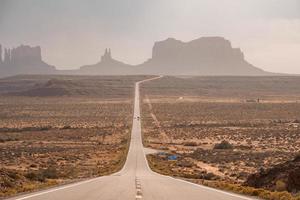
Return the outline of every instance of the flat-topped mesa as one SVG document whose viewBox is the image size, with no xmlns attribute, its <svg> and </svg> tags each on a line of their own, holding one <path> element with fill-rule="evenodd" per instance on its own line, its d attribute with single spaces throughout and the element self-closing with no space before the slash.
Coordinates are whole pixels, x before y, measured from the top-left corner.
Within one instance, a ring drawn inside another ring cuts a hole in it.
<svg viewBox="0 0 300 200">
<path fill-rule="evenodd" d="M 152 58 L 142 64 L 142 66 L 148 74 L 180 75 L 254 75 L 268 75 L 269 73 L 253 66 L 246 61 L 242 52 L 239 48 L 233 48 L 230 42 L 222 37 L 202 37 L 185 43 L 181 41 L 173 38 L 169 38 L 163 41 L 156 42 L 152 50 Z"/>
<path fill-rule="evenodd" d="M 168 38 L 167 40 L 156 42 L 153 48 L 152 53 L 152 60 L 159 62 L 176 63 L 193 64 L 193 63 L 197 64 L 205 62 L 234 62 L 244 60 L 244 56 L 239 48 L 232 48 L 231 43 L 227 40 L 221 37 L 204 37 L 197 39 L 186 43 L 172 38 Z"/>
</svg>

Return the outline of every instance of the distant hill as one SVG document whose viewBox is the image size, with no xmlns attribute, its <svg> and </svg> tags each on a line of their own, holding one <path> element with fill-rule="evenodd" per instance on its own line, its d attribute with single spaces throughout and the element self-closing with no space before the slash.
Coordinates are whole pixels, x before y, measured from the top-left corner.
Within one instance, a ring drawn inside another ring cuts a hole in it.
<svg viewBox="0 0 300 200">
<path fill-rule="evenodd" d="M 133 88 L 135 82 L 141 80 L 151 77 L 152 76 L 82 76 L 60 75 L 20 75 L 16 76 L 0 79 L 0 96 L 16 96 L 39 97 L 59 97 L 63 96 L 72 97 L 78 97 L 85 96 L 101 98 L 121 98 L 131 96 L 134 92 Z"/>
<path fill-rule="evenodd" d="M 0 44 L 0 77 L 10 76 L 18 74 L 51 74 L 56 73 L 58 72 L 54 66 L 49 65 L 42 60 L 41 52 L 41 48 L 39 46 L 35 47 L 26 46 L 22 45 L 16 48 L 10 49 L 5 48 L 4 51 L 4 56 L 2 56 L 2 48 Z"/>
<path fill-rule="evenodd" d="M 228 40 L 221 37 L 204 37 L 188 42 L 184 42 L 171 38 L 155 43 L 152 52 L 152 57 L 140 65 L 130 65 L 113 59 L 111 53 L 110 49 L 106 49 L 104 54 L 96 64 L 83 66 L 76 70 L 57 70 L 52 66 L 47 64 L 42 60 L 40 47 L 21 46 L 11 50 L 5 48 L 4 55 L 4 60 L 0 57 L 0 77 L 21 74 L 64 74 L 87 75 L 138 75 L 142 74 L 147 75 L 200 75 L 207 76 L 205 75 L 220 76 L 224 75 L 237 76 L 257 76 L 280 75 L 273 73 L 267 72 L 252 65 L 245 60 L 242 51 L 238 48 L 233 48 Z M 0 45 L 0 55 L 2 54 L 2 49 Z"/>
</svg>

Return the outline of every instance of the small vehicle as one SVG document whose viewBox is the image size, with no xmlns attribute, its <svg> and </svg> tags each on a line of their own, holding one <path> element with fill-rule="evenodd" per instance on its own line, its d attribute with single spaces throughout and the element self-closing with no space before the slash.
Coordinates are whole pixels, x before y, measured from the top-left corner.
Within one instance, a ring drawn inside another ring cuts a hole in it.
<svg viewBox="0 0 300 200">
<path fill-rule="evenodd" d="M 141 117 L 137 116 L 137 120 L 141 119 L 139 118 Z"/>
</svg>

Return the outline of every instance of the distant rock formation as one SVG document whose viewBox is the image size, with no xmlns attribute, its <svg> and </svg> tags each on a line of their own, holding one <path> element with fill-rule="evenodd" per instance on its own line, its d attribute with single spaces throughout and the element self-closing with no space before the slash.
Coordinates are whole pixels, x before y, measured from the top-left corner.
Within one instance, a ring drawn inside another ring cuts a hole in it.
<svg viewBox="0 0 300 200">
<path fill-rule="evenodd" d="M 101 57 L 101 61 L 93 65 L 88 65 L 80 67 L 80 69 L 75 72 L 75 74 L 94 75 L 129 75 L 136 74 L 135 67 L 132 66 L 116 60 L 112 58 L 111 51 L 110 49 L 105 49 L 104 55 L 102 56 Z"/>
<path fill-rule="evenodd" d="M 113 59 L 111 56 L 111 51 L 106 49 L 104 54 L 101 58 L 100 62 L 94 65 L 84 66 L 80 68 L 79 74 L 94 74 L 113 75 L 136 74 L 168 75 L 225 75 L 250 76 L 273 75 L 272 73 L 266 72 L 250 64 L 244 59 L 244 55 L 239 48 L 233 48 L 228 40 L 221 37 L 203 37 L 186 43 L 175 39 L 171 38 L 155 43 L 152 52 L 152 58 L 151 58 L 142 64 L 134 66 L 123 63 Z"/>
<path fill-rule="evenodd" d="M 41 55 L 41 48 L 22 45 L 13 49 L 4 48 L 4 58 L 1 46 L 0 47 L 0 76 L 5 76 L 21 74 L 64 74 L 87 75 L 138 75 L 142 74 L 147 75 L 193 75 L 204 76 L 208 75 L 217 76 L 227 75 L 234 76 L 256 76 L 279 75 L 277 74 L 264 71 L 250 64 L 244 59 L 244 55 L 239 48 L 233 48 L 228 40 L 221 37 L 204 37 L 188 42 L 184 42 L 171 38 L 155 43 L 152 52 L 152 57 L 145 62 L 139 65 L 129 65 L 114 59 L 110 49 L 106 49 L 101 59 L 98 63 L 91 65 L 86 65 L 77 70 L 57 70 L 53 67 L 43 62 Z"/>
<path fill-rule="evenodd" d="M 101 61 L 104 62 L 110 62 L 112 59 L 110 47 L 109 49 L 105 49 L 105 53 L 104 54 L 101 58 Z"/>
<path fill-rule="evenodd" d="M 155 44 L 152 51 L 152 58 L 141 65 L 147 73 L 154 74 L 181 75 L 267 75 L 269 73 L 257 68 L 245 61 L 242 51 L 238 48 L 232 48 L 231 43 L 227 40 L 221 37 L 203 37 L 186 43 L 172 38 L 163 41 L 157 42 Z"/>
<path fill-rule="evenodd" d="M 4 51 L 4 57 L 2 60 L 2 47 L 0 44 L 0 76 L 7 76 L 19 74 L 45 74 L 56 73 L 56 70 L 54 66 L 51 66 L 45 63 L 42 59 L 41 53 L 41 49 L 39 46 L 35 47 L 26 46 L 22 45 L 16 48 L 11 49 L 5 48 Z"/>
</svg>

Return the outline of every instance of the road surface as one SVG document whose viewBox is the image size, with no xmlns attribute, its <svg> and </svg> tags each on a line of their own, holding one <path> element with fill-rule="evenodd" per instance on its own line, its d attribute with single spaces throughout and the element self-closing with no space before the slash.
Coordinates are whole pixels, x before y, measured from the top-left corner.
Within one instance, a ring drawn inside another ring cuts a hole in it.
<svg viewBox="0 0 300 200">
<path fill-rule="evenodd" d="M 246 200 L 250 200 L 250 198 L 194 184 L 170 177 L 157 174 L 150 169 L 146 160 L 142 143 L 141 133 L 140 110 L 140 102 L 139 87 L 141 83 L 155 79 L 157 78 L 141 81 L 136 83 L 135 88 L 134 115 L 129 152 L 125 164 L 121 171 L 112 175 L 96 178 L 81 182 L 25 195 L 16 197 L 10 199 L 18 200 L 22 200 L 26 199 L 31 200 L 134 200 L 138 199 L 149 200 Z"/>
</svg>

